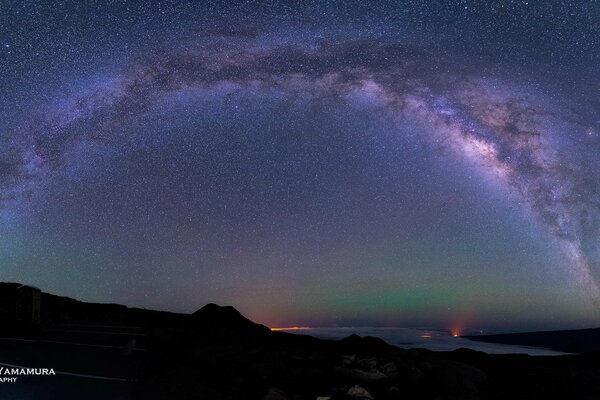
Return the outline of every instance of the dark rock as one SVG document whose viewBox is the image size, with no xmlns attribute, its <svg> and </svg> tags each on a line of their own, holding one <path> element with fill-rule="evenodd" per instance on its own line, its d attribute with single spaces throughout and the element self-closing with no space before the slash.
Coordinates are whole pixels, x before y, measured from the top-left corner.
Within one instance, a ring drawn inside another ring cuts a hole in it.
<svg viewBox="0 0 600 400">
<path fill-rule="evenodd" d="M 365 389 L 362 387 L 357 385 L 353 385 L 353 386 L 348 387 L 345 392 L 346 396 L 354 400 L 374 400 L 373 396 Z"/>
<path fill-rule="evenodd" d="M 463 363 L 457 362 L 453 362 L 448 364 L 453 372 L 457 375 L 462 378 L 470 381 L 474 383 L 480 383 L 484 382 L 487 378 L 486 374 L 481 370 L 472 366 Z"/>
<path fill-rule="evenodd" d="M 395 386 L 390 386 L 390 388 L 388 390 L 388 398 L 392 400 L 398 400 L 402 398 L 402 396 L 401 392 L 399 388 Z"/>
<path fill-rule="evenodd" d="M 275 388 L 271 387 L 273 388 L 269 388 L 269 390 L 267 394 L 261 399 L 263 400 L 288 400 L 288 398 L 282 390 Z"/>
<path fill-rule="evenodd" d="M 399 378 L 411 384 L 416 385 L 421 383 L 425 378 L 425 374 L 416 366 L 410 362 L 403 362 L 397 364 L 398 372 L 398 378 Z"/>
<path fill-rule="evenodd" d="M 475 384 L 469 380 L 463 379 L 460 384 L 461 392 L 466 394 L 473 395 L 477 395 L 479 392 L 479 390 Z"/>
<path fill-rule="evenodd" d="M 399 377 L 399 372 L 398 368 L 395 363 L 391 362 L 389 362 L 380 367 L 381 372 L 391 379 L 395 379 Z"/>
<path fill-rule="evenodd" d="M 388 377 L 376 369 L 373 369 L 369 371 L 365 371 L 355 368 L 351 369 L 344 367 L 336 367 L 334 370 L 338 375 L 351 381 L 357 381 L 363 383 L 374 383 L 384 381 Z"/>
<path fill-rule="evenodd" d="M 459 392 L 459 381 L 457 377 L 451 370 L 444 368 L 445 369 L 440 369 L 436 371 L 434 375 L 436 381 L 443 390 L 447 392 Z"/>
<path fill-rule="evenodd" d="M 353 334 L 341 340 L 340 343 L 343 347 L 349 351 L 365 354 L 366 353 L 372 354 L 381 353 L 387 353 L 391 351 L 400 350 L 390 345 L 383 340 L 382 339 L 369 336 L 361 337 L 355 334 Z"/>
<path fill-rule="evenodd" d="M 369 370 L 372 369 L 376 367 L 378 363 L 376 358 L 374 357 L 362 357 L 357 360 L 357 364 L 358 368 L 365 370 Z"/>
<path fill-rule="evenodd" d="M 425 373 L 429 373 L 433 371 L 433 367 L 431 363 L 427 361 L 423 361 L 418 363 L 418 368 Z"/>
<path fill-rule="evenodd" d="M 413 348 L 406 350 L 406 355 L 408 358 L 415 359 L 420 359 L 421 357 L 421 356 L 417 349 L 411 349 Z"/>
<path fill-rule="evenodd" d="M 343 356 L 342 360 L 342 364 L 345 366 L 352 366 L 356 361 L 356 355 L 352 354 L 354 355 L 347 355 Z"/>
<path fill-rule="evenodd" d="M 355 380 L 364 383 L 374 383 L 383 381 L 388 379 L 386 375 L 374 368 L 369 371 L 365 371 L 358 369 L 353 369 L 352 374 Z"/>
<path fill-rule="evenodd" d="M 593 371 L 585 370 L 583 371 L 578 371 L 571 374 L 570 378 L 570 382 L 571 386 L 577 388 L 577 390 L 588 389 L 596 389 L 600 394 L 600 374 Z"/>
</svg>

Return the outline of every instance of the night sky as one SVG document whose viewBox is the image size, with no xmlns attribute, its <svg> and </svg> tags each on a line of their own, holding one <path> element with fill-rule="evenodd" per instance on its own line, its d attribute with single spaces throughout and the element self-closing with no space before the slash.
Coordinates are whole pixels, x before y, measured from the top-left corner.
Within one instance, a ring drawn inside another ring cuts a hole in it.
<svg viewBox="0 0 600 400">
<path fill-rule="evenodd" d="M 481 1 L 325 2 L 261 2 L 0 1 L 0 280 L 32 284 L 49 292 L 87 300 L 191 313 L 208 302 L 233 305 L 253 320 L 272 326 L 421 326 L 466 329 L 520 329 L 600 326 L 600 3 L 593 1 Z"/>
</svg>

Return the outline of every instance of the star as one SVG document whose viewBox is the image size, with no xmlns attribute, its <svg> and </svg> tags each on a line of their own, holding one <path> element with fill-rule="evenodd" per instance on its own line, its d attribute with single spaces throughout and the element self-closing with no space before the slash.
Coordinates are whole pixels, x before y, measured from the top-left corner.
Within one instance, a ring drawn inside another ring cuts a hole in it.
<svg viewBox="0 0 600 400">
<path fill-rule="evenodd" d="M 590 38 L 600 37 L 597 6 L 588 1 L 574 7 L 556 2 L 402 2 L 350 2 L 334 6 L 318 0 L 309 3 L 232 2 L 179 2 L 175 4 L 139 2 L 108 6 L 102 2 L 62 2 L 54 7 L 43 2 L 0 15 L 0 181 L 0 264 L 5 278 L 43 287 L 48 281 L 67 296 L 188 312 L 211 300 L 240 306 L 258 321 L 280 326 L 399 322 L 439 326 L 453 318 L 467 317 L 486 328 L 501 318 L 526 326 L 550 320 L 583 325 L 596 318 L 592 306 L 600 276 L 600 210 L 600 166 L 597 82 L 600 49 Z"/>
</svg>

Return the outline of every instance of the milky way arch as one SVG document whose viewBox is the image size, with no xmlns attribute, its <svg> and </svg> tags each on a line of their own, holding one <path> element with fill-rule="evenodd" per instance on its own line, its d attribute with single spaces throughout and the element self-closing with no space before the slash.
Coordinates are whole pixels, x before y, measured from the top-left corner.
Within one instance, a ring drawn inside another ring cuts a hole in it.
<svg viewBox="0 0 600 400">
<path fill-rule="evenodd" d="M 349 100 L 357 93 L 377 105 L 374 112 L 392 112 L 400 118 L 420 126 L 425 140 L 460 157 L 467 157 L 494 176 L 495 181 L 518 192 L 533 215 L 551 232 L 571 260 L 570 267 L 594 298 L 599 294 L 596 281 L 600 231 L 598 177 L 587 174 L 585 161 L 561 153 L 560 129 L 585 130 L 585 123 L 543 100 L 507 84 L 505 80 L 479 76 L 465 61 L 447 60 L 420 49 L 386 41 L 364 40 L 332 44 L 268 46 L 256 44 L 223 51 L 207 46 L 194 51 L 170 52 L 143 58 L 130 63 L 120 75 L 93 87 L 31 118 L 10 134 L 6 153 L 0 158 L 0 181 L 3 199 L 18 196 L 47 174 L 65 167 L 79 143 L 95 142 L 110 146 L 123 140 L 121 126 L 140 118 L 165 97 L 181 91 L 205 91 L 227 85 L 231 88 L 254 87 L 258 90 L 275 89 L 318 100 L 329 97 Z"/>
</svg>

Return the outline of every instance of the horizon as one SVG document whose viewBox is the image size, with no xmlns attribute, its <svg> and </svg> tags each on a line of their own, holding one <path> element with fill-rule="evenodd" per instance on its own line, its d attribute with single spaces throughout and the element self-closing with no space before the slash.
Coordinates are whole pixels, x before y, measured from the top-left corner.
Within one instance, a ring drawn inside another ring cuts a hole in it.
<svg viewBox="0 0 600 400">
<path fill-rule="evenodd" d="M 313 326 L 301 325 L 279 326 L 272 326 L 260 321 L 256 321 L 251 318 L 247 318 L 252 322 L 266 326 L 269 330 L 274 331 L 298 332 L 325 329 L 379 329 L 402 330 L 411 330 L 445 332 L 454 337 L 459 337 L 473 335 L 502 334 L 507 333 L 519 333 L 549 331 L 562 331 L 575 330 L 600 329 L 600 326 L 566 327 L 551 327 L 528 330 L 516 327 L 504 326 L 495 328 L 483 329 L 478 327 L 455 324 L 451 326 L 421 326 L 399 325 L 394 326 L 384 325 L 331 325 Z M 172 310 L 147 308 L 111 302 L 88 302 L 84 300 L 75 298 L 71 299 L 88 303 L 110 305 L 119 305 L 124 306 L 130 309 L 136 309 L 186 315 L 190 315 L 208 305 L 215 305 L 219 307 L 232 307 L 238 311 L 236 307 L 228 304 L 218 304 L 213 302 L 209 302 L 189 312 L 177 312 Z M 16 284 L 24 286 L 35 287 L 31 285 L 18 282 L 0 282 L 6 284 Z M 44 293 L 60 297 L 69 297 L 54 293 L 49 293 L 40 288 L 39 289 Z M 240 312 L 243 317 L 247 317 L 244 313 Z"/>
<path fill-rule="evenodd" d="M 270 326 L 376 326 L 529 331 L 600 326 L 600 72 L 600 4 L 585 1 L 561 4 L 448 2 L 345 2 L 210 4 L 157 1 L 150 6 L 141 1 L 92 4 L 69 1 L 59 4 L 0 4 L 0 224 L 0 281 L 28 282 L 46 292 L 90 302 L 107 302 L 142 308 L 190 313 L 205 303 L 230 304 L 253 321 Z"/>
</svg>

